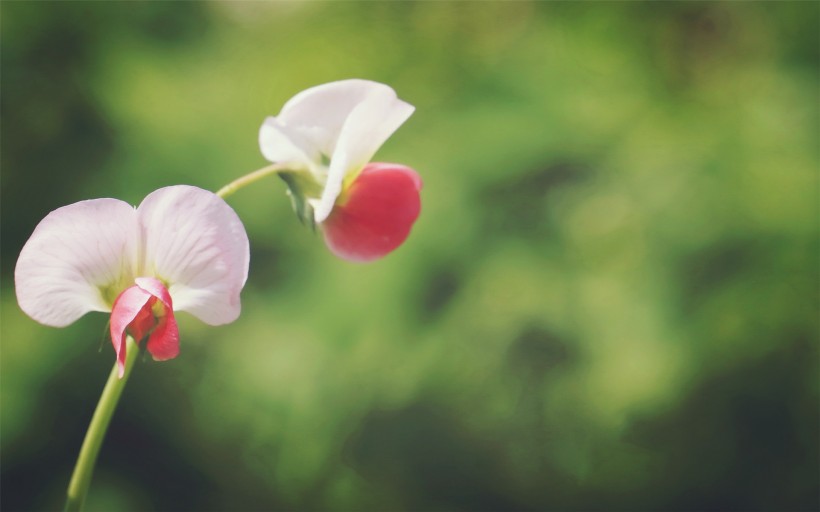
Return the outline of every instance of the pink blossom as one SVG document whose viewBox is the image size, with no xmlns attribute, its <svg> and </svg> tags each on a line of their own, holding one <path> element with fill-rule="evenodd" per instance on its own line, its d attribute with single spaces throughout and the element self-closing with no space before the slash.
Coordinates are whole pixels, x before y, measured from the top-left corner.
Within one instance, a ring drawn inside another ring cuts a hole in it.
<svg viewBox="0 0 820 512">
<path fill-rule="evenodd" d="M 240 293 L 247 278 L 249 259 L 249 244 L 243 225 L 234 211 L 216 194 L 191 186 L 173 186 L 160 189 L 148 195 L 137 209 L 118 199 L 97 199 L 78 202 L 53 211 L 40 222 L 22 250 L 15 269 L 15 285 L 19 305 L 24 312 L 40 323 L 56 327 L 67 326 L 90 311 L 111 312 L 111 334 L 121 377 L 124 369 L 126 333 L 132 335 L 138 343 L 147 338 L 146 347 L 156 361 L 175 358 L 179 351 L 179 334 L 174 312 L 186 311 L 209 325 L 232 323 L 240 314 Z"/>
</svg>

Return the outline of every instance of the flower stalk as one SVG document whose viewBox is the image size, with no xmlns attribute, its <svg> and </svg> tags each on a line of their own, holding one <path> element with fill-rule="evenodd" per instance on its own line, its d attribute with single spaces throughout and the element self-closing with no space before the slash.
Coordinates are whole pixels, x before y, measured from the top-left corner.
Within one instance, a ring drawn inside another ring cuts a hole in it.
<svg viewBox="0 0 820 512">
<path fill-rule="evenodd" d="M 74 512 L 82 510 L 92 477 L 98 454 L 114 411 L 139 353 L 139 348 L 131 336 L 127 336 L 127 346 L 124 375 L 120 378 L 117 363 L 113 368 L 94 413 L 79 454 L 68 489 L 65 512 Z"/>
<path fill-rule="evenodd" d="M 216 193 L 217 196 L 224 198 L 231 195 L 240 189 L 270 175 L 277 174 L 284 171 L 293 170 L 293 165 L 286 162 L 269 165 L 245 175 L 244 175 L 219 189 Z"/>
</svg>

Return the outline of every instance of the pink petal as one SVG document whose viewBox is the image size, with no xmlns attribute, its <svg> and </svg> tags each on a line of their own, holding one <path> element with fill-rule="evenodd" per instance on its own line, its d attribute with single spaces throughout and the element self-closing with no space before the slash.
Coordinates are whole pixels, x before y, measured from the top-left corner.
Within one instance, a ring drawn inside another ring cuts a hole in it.
<svg viewBox="0 0 820 512">
<path fill-rule="evenodd" d="M 136 278 L 136 285 L 128 288 L 119 295 L 115 301 L 111 316 L 110 329 L 112 341 L 116 352 L 119 376 L 123 377 L 126 354 L 125 337 L 128 331 L 138 343 L 150 332 L 146 347 L 156 361 L 175 358 L 179 352 L 179 335 L 177 323 L 174 316 L 171 296 L 161 281 L 152 277 Z M 158 319 L 154 308 L 159 308 L 161 312 Z"/>
<path fill-rule="evenodd" d="M 159 361 L 169 360 L 176 357 L 179 353 L 179 335 L 178 326 L 172 310 L 167 309 L 164 316 L 159 319 L 159 323 L 152 332 L 148 340 L 146 348 L 151 353 L 154 360 Z"/>
<path fill-rule="evenodd" d="M 136 286 L 149 293 L 161 301 L 166 308 L 172 309 L 173 305 L 171 296 L 168 290 L 160 280 L 153 277 L 139 277 L 135 279 Z"/>
<path fill-rule="evenodd" d="M 157 322 L 152 309 L 157 300 L 153 295 L 143 306 L 134 319 L 127 327 L 127 332 L 132 335 L 134 339 L 138 342 L 144 338 L 151 330 L 155 326 Z"/>
<path fill-rule="evenodd" d="M 162 304 L 164 316 L 160 317 L 157 325 L 152 332 L 148 340 L 146 347 L 155 361 L 162 361 L 174 358 L 179 354 L 179 335 L 178 326 L 174 316 L 172 300 L 168 291 L 160 281 L 154 278 L 142 277 L 135 280 L 138 286 L 158 299 Z"/>
<path fill-rule="evenodd" d="M 127 328 L 140 314 L 144 307 L 152 299 L 153 295 L 137 286 L 131 286 L 121 293 L 115 301 L 112 310 L 110 324 L 110 332 L 112 341 L 117 357 L 118 372 L 121 379 L 124 374 L 124 368 L 126 356 L 126 345 L 125 340 Z"/>
<path fill-rule="evenodd" d="M 372 163 L 366 166 L 333 209 L 326 221 L 322 224 L 325 240 L 331 251 L 339 257 L 353 261 L 365 262 L 383 257 L 401 245 L 407 237 L 420 212 L 420 190 L 423 184 L 417 173 L 410 168 L 396 164 Z"/>
<path fill-rule="evenodd" d="M 209 325 L 217 325 L 231 322 L 237 318 L 241 309 L 240 293 L 247 278 L 249 262 L 249 244 L 246 232 L 238 216 L 226 202 L 211 192 L 193 186 L 173 186 L 160 189 L 150 194 L 137 209 L 139 224 L 144 234 L 144 268 L 168 284 L 177 311 L 187 311 Z"/>
<path fill-rule="evenodd" d="M 36 321 L 49 326 L 62 327 L 70 324 L 89 311 L 110 311 L 112 297 L 104 296 L 103 291 L 120 290 L 133 279 L 136 262 L 138 234 L 135 209 L 126 203 L 115 199 L 97 199 L 79 202 L 54 210 L 40 222 L 20 253 L 15 270 L 15 285 L 18 302 L 22 310 Z"/>
</svg>

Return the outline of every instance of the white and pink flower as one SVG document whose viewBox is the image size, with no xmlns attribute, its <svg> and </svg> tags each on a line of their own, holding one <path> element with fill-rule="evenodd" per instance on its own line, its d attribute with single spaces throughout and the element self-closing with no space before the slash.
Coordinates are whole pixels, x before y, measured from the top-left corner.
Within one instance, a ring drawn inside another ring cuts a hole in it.
<svg viewBox="0 0 820 512">
<path fill-rule="evenodd" d="M 233 322 L 240 314 L 240 293 L 247 278 L 249 259 L 249 243 L 244 227 L 233 209 L 213 193 L 191 186 L 173 186 L 160 189 L 148 195 L 137 208 L 117 199 L 97 199 L 78 202 L 53 211 L 40 222 L 22 250 L 15 269 L 15 285 L 19 306 L 33 319 L 45 325 L 63 328 L 91 311 L 111 312 L 110 331 L 121 377 L 124 371 L 126 335 L 130 334 L 138 343 L 146 339 L 146 348 L 156 361 L 171 359 L 179 354 L 179 334 L 174 311 L 186 311 L 211 326 Z"/>
<path fill-rule="evenodd" d="M 370 163 L 371 158 L 387 139 L 414 112 L 414 107 L 397 98 L 395 91 L 387 85 L 359 79 L 350 79 L 313 87 L 298 94 L 286 103 L 277 117 L 267 117 L 260 130 L 259 141 L 263 156 L 271 162 L 290 164 L 291 171 L 280 174 L 287 183 L 299 218 L 321 227 L 328 246 L 337 256 L 354 261 L 369 261 L 385 256 L 404 242 L 420 212 L 421 179 L 415 171 L 403 165 L 386 163 Z"/>
</svg>

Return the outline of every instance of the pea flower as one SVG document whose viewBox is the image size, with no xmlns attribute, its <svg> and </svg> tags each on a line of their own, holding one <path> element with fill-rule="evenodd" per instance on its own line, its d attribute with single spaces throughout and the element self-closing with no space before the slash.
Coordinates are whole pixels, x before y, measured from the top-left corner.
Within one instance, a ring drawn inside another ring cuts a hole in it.
<svg viewBox="0 0 820 512">
<path fill-rule="evenodd" d="M 242 223 L 231 207 L 215 194 L 193 186 L 171 186 L 154 191 L 136 208 L 120 200 L 108 198 L 83 201 L 59 208 L 46 216 L 38 225 L 22 250 L 15 269 L 16 294 L 21 309 L 33 319 L 48 326 L 65 327 L 90 311 L 110 312 L 110 332 L 117 359 L 119 377 L 123 376 L 127 333 L 137 342 L 147 339 L 146 348 L 156 361 L 171 359 L 179 354 L 179 334 L 174 312 L 187 311 L 210 326 L 231 323 L 240 313 L 240 292 L 247 278 L 249 259 L 249 242 Z"/>
<path fill-rule="evenodd" d="M 265 158 L 274 163 L 289 163 L 288 172 L 279 173 L 287 184 L 297 214 L 301 221 L 320 226 L 329 249 L 339 257 L 354 261 L 369 261 L 383 257 L 401 245 L 407 237 L 420 212 L 420 190 L 423 184 L 417 173 L 409 167 L 390 163 L 369 163 L 380 146 L 414 112 L 414 107 L 398 98 L 393 89 L 384 84 L 358 79 L 351 79 L 320 85 L 301 92 L 286 103 L 277 117 L 267 117 L 261 127 L 259 136 L 260 148 Z"/>
</svg>

